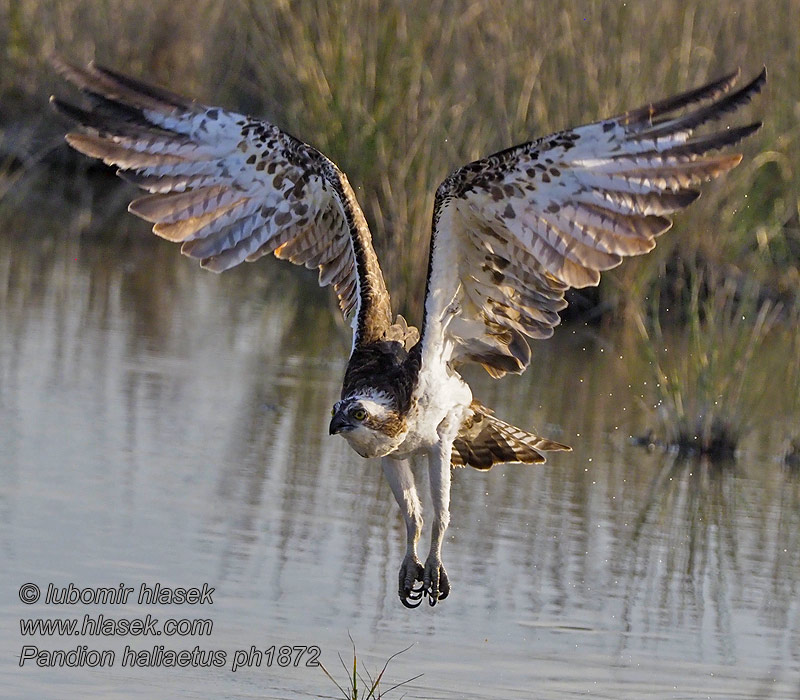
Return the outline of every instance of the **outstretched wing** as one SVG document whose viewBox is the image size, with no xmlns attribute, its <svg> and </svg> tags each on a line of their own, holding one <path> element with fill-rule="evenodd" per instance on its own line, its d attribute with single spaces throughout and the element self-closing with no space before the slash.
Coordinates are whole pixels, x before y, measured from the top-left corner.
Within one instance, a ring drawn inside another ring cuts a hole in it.
<svg viewBox="0 0 800 700">
<path fill-rule="evenodd" d="M 81 130 L 67 134 L 68 143 L 81 152 L 118 167 L 120 176 L 151 193 L 130 203 L 129 211 L 154 224 L 154 234 L 181 244 L 181 253 L 200 260 L 200 265 L 217 273 L 268 254 L 319 270 L 320 286 L 332 285 L 344 315 L 353 314 L 354 344 L 376 338 L 390 325 L 390 302 L 365 219 L 345 175 L 326 156 L 267 122 L 192 101 L 93 64 L 84 69 L 57 62 L 56 69 L 87 96 L 91 106 L 87 110 L 52 98 L 55 108 L 80 124 Z"/>
<path fill-rule="evenodd" d="M 738 71 L 713 83 L 615 117 L 507 149 L 457 170 L 442 183 L 436 195 L 423 329 L 423 361 L 479 362 L 494 376 L 523 371 L 531 359 L 527 338 L 548 338 L 560 320 L 558 312 L 566 306 L 565 290 L 599 284 L 600 271 L 616 267 L 624 257 L 646 253 L 655 246 L 655 238 L 672 226 L 668 215 L 686 207 L 700 195 L 694 186 L 716 177 L 738 164 L 742 155 L 711 153 L 741 140 L 759 128 L 760 122 L 693 138 L 694 129 L 740 107 L 759 91 L 766 79 L 765 71 L 739 90 L 731 92 L 738 78 Z"/>
</svg>

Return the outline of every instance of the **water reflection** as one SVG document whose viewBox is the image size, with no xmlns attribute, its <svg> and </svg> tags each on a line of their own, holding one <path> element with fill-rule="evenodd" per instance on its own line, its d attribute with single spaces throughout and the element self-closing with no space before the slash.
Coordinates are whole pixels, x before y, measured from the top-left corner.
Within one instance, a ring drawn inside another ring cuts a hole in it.
<svg viewBox="0 0 800 700">
<path fill-rule="evenodd" d="M 632 448 L 627 436 L 642 433 L 649 420 L 638 361 L 621 340 L 565 329 L 554 340 L 536 347 L 535 363 L 525 376 L 498 383 L 475 373 L 475 393 L 507 419 L 573 444 L 572 455 L 556 455 L 545 468 L 505 466 L 484 474 L 460 469 L 453 477 L 453 518 L 445 560 L 455 588 L 446 605 L 410 614 L 396 602 L 394 588 L 404 540 L 396 507 L 377 463 L 362 460 L 326 432 L 328 412 L 337 395 L 348 344 L 325 293 L 287 267 L 267 262 L 219 277 L 202 273 L 165 246 L 129 239 L 122 247 L 41 235 L 0 237 L 0 547 L 4 560 L 0 606 L 5 658 L 19 654 L 15 620 L 24 614 L 14 592 L 23 580 L 83 581 L 85 585 L 158 580 L 180 586 L 209 579 L 219 587 L 213 646 L 230 649 L 258 642 L 318 643 L 330 668 L 352 632 L 363 658 L 374 666 L 413 641 L 417 645 L 393 664 L 395 682 L 425 672 L 405 692 L 417 698 L 531 698 L 563 698 L 591 693 L 605 697 L 794 697 L 800 673 L 800 489 L 797 470 L 782 467 L 768 446 L 781 443 L 791 418 L 777 405 L 736 464 L 719 467 Z M 324 677 L 299 668 L 278 673 L 167 673 L 32 671 L 3 667 L 4 683 L 20 696 L 132 697 L 166 687 L 173 697 L 308 697 L 332 691 Z"/>
</svg>

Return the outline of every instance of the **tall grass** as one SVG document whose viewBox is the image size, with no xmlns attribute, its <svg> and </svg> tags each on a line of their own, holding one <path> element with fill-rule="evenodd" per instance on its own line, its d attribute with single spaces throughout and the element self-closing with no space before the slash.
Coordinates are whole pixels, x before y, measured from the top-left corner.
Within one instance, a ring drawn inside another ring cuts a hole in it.
<svg viewBox="0 0 800 700">
<path fill-rule="evenodd" d="M 786 46 L 799 44 L 781 24 L 800 17 L 797 2 L 774 7 L 772 14 L 746 4 L 733 13 L 726 3 L 575 3 L 532 6 L 528 3 L 372 0 L 318 4 L 282 3 L 271 6 L 248 0 L 254 23 L 250 42 L 259 49 L 246 59 L 258 91 L 265 85 L 280 85 L 282 89 L 268 91 L 264 110 L 296 128 L 337 159 L 363 189 L 359 193 L 384 258 L 391 257 L 390 282 L 401 298 L 412 299 L 424 273 L 433 189 L 450 170 L 474 158 L 558 128 L 599 118 L 659 95 L 683 89 L 741 63 L 753 72 L 775 49 L 754 30 L 766 26 L 786 38 Z M 680 220 L 677 229 L 662 240 L 662 250 L 653 258 L 612 272 L 617 284 L 607 285 L 605 301 L 638 308 L 637 294 L 653 283 L 659 264 L 676 248 L 691 256 L 699 251 L 712 261 L 765 259 L 781 239 L 781 228 L 800 179 L 785 157 L 783 168 L 745 166 Z M 784 72 L 788 63 L 800 68 L 796 50 L 793 56 L 781 55 L 770 67 L 771 83 L 795 96 L 760 108 L 771 116 L 760 139 L 777 158 L 784 150 L 800 154 L 792 113 L 800 93 L 791 74 Z M 763 226 L 767 248 L 756 246 L 754 222 Z M 704 233 L 713 217 L 718 235 Z M 748 145 L 751 155 L 764 147 L 757 142 Z"/>
<path fill-rule="evenodd" d="M 769 300 L 760 300 L 756 286 L 751 283 L 738 284 L 734 277 L 715 280 L 708 269 L 690 269 L 685 292 L 686 321 L 679 331 L 673 327 L 673 334 L 666 333 L 659 319 L 658 298 L 654 299 L 654 311 L 646 321 L 641 314 L 636 314 L 636 324 L 641 338 L 643 351 L 651 366 L 655 387 L 657 411 L 666 444 L 686 453 L 694 453 L 717 458 L 732 458 L 743 435 L 752 427 L 759 404 L 768 398 L 771 390 L 788 390 L 783 386 L 775 387 L 771 370 L 755 359 L 760 348 L 780 317 L 782 308 Z"/>
<path fill-rule="evenodd" d="M 783 225 L 796 209 L 800 190 L 798 120 L 800 57 L 800 4 L 795 0 L 731 5 L 725 0 L 682 2 L 555 2 L 431 0 L 295 0 L 214 2 L 210 0 L 160 0 L 134 4 L 121 0 L 0 0 L 0 125 L 38 117 L 56 83 L 46 61 L 54 51 L 79 62 L 94 58 L 200 99 L 263 115 L 325 151 L 348 173 L 369 220 L 399 311 L 419 312 L 434 188 L 453 168 L 501 148 L 568 126 L 604 116 L 698 83 L 741 64 L 750 75 L 766 63 L 771 74 L 767 94 L 753 111 L 766 125 L 745 147 L 750 157 L 679 220 L 652 255 L 609 274 L 601 292 L 607 306 L 642 310 L 638 301 L 657 280 L 658 270 L 676 249 L 690 258 L 700 252 L 712 262 L 738 261 L 776 295 L 800 296 L 800 264 L 788 254 L 792 236 Z M 51 121 L 53 138 L 63 126 Z"/>
</svg>

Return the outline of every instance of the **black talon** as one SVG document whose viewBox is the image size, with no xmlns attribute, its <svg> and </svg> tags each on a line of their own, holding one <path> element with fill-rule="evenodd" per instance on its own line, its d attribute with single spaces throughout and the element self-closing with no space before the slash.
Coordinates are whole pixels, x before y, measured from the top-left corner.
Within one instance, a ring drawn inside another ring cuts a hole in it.
<svg viewBox="0 0 800 700">
<path fill-rule="evenodd" d="M 424 574 L 424 570 L 422 566 L 415 557 L 409 563 L 406 559 L 400 569 L 399 586 L 399 596 L 404 606 L 408 608 L 415 608 L 419 606 L 425 593 L 422 578 Z"/>
<path fill-rule="evenodd" d="M 440 574 L 439 587 L 439 591 L 438 600 L 442 601 L 447 598 L 450 592 L 450 585 L 448 577 L 446 572 L 442 566 Z"/>
<path fill-rule="evenodd" d="M 412 604 L 407 600 L 405 598 L 401 597 L 401 601 L 404 606 L 410 609 L 413 609 L 418 608 L 422 601 L 420 598 L 416 603 Z"/>
</svg>

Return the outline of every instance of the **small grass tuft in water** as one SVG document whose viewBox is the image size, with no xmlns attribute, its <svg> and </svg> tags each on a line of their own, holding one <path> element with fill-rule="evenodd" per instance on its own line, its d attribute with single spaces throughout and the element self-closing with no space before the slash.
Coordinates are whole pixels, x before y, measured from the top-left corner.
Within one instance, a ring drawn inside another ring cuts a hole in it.
<svg viewBox="0 0 800 700">
<path fill-rule="evenodd" d="M 733 458 L 741 439 L 749 429 L 758 404 L 766 398 L 770 375 L 759 359 L 759 350 L 781 313 L 780 304 L 759 300 L 757 286 L 738 283 L 730 278 L 719 280 L 708 270 L 695 270 L 690 273 L 686 288 L 686 323 L 674 336 L 665 334 L 657 313 L 659 299 L 654 299 L 654 311 L 649 322 L 635 314 L 643 352 L 655 374 L 656 407 L 664 438 L 648 441 L 685 454 L 697 454 L 720 460 Z"/>
<path fill-rule="evenodd" d="M 355 643 L 349 633 L 347 633 L 353 648 L 353 655 L 352 666 L 348 667 L 341 655 L 337 655 L 347 678 L 343 686 L 338 682 L 323 664 L 319 664 L 327 677 L 338 689 L 343 700 L 381 700 L 389 693 L 421 677 L 421 674 L 396 684 L 384 691 L 380 689 L 380 684 L 391 661 L 401 654 L 409 650 L 412 645 L 394 654 L 387 659 L 380 671 L 373 676 L 363 665 L 359 668 Z"/>
</svg>

